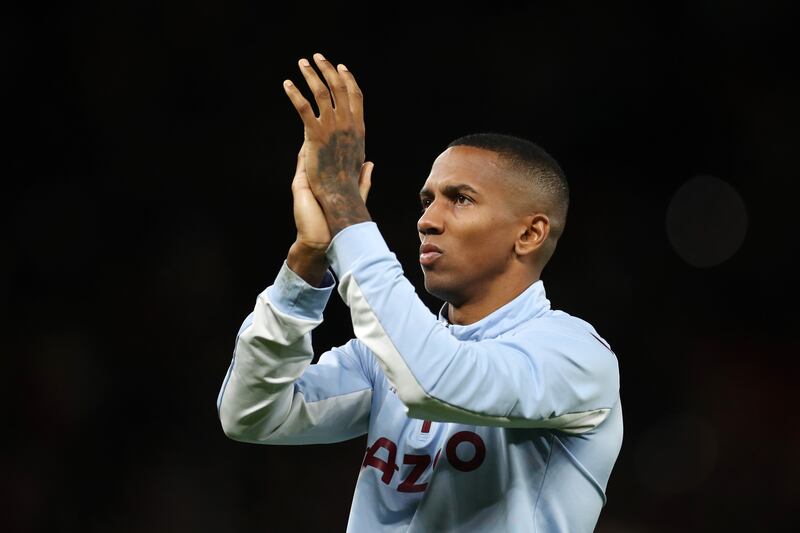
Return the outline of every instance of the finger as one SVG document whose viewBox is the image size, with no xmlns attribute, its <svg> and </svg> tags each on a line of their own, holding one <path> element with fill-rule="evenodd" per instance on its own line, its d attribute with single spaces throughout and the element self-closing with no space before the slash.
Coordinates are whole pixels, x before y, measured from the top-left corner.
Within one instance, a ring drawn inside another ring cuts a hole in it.
<svg viewBox="0 0 800 533">
<path fill-rule="evenodd" d="M 318 107 L 321 116 L 332 111 L 331 95 L 329 89 L 322 81 L 307 59 L 303 58 L 298 61 L 301 72 L 310 88 Z"/>
<path fill-rule="evenodd" d="M 344 80 L 330 62 L 320 53 L 315 53 L 313 57 L 324 77 L 333 94 L 335 109 L 337 115 L 343 118 L 347 118 L 351 116 L 348 94 L 348 90 Z"/>
<path fill-rule="evenodd" d="M 362 128 L 364 127 L 363 100 L 363 94 L 352 73 L 342 64 L 338 64 L 338 71 L 345 82 L 347 89 L 351 112 L 356 125 Z"/>
<path fill-rule="evenodd" d="M 305 126 L 307 127 L 317 120 L 313 110 L 310 104 L 300 92 L 298 88 L 289 80 L 285 80 L 283 83 L 284 90 L 299 114 Z"/>
<path fill-rule="evenodd" d="M 366 162 L 362 165 L 361 172 L 359 178 L 359 192 L 362 199 L 366 204 L 369 191 L 371 187 L 371 178 L 372 172 L 374 168 L 374 163 L 370 162 Z"/>
</svg>

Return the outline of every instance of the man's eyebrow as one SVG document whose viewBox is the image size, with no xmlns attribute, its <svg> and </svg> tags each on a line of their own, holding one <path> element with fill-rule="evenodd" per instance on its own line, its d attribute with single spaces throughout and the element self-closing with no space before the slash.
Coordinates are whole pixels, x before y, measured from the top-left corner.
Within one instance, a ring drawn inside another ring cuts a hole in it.
<svg viewBox="0 0 800 533">
<path fill-rule="evenodd" d="M 441 188 L 443 195 L 450 196 L 462 192 L 469 192 L 476 195 L 480 195 L 480 193 L 470 185 L 463 183 L 459 184 L 454 184 L 446 185 Z M 420 189 L 419 196 L 422 197 L 428 197 L 433 195 L 432 191 L 426 188 Z"/>
</svg>

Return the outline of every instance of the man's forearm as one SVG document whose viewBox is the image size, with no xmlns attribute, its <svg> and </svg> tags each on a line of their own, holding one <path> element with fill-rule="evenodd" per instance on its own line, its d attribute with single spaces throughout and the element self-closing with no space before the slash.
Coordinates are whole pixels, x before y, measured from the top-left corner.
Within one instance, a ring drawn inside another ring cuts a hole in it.
<svg viewBox="0 0 800 533">
<path fill-rule="evenodd" d="M 287 264 L 290 269 L 309 284 L 314 287 L 319 287 L 323 280 L 329 265 L 324 251 L 319 252 L 311 250 L 296 242 L 290 247 L 287 259 Z"/>
</svg>

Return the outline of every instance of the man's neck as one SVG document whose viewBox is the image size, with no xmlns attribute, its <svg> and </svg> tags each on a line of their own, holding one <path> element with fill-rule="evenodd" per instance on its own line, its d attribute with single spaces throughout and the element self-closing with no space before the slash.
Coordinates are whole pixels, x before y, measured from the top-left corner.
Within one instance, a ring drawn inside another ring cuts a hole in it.
<svg viewBox="0 0 800 533">
<path fill-rule="evenodd" d="M 462 325 L 467 325 L 477 322 L 511 301 L 517 297 L 539 279 L 538 275 L 532 278 L 524 278 L 515 283 L 509 283 L 508 278 L 497 280 L 495 286 L 483 290 L 481 295 L 466 300 L 458 305 L 447 302 L 447 319 L 451 324 Z"/>
</svg>

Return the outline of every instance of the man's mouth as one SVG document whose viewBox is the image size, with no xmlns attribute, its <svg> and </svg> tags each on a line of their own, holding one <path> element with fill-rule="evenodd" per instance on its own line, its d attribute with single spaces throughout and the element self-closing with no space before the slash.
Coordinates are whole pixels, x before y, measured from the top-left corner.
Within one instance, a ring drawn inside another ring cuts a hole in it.
<svg viewBox="0 0 800 533">
<path fill-rule="evenodd" d="M 423 243 L 420 247 L 420 257 L 419 261 L 422 266 L 428 266 L 432 264 L 437 259 L 442 255 L 443 251 L 437 246 L 431 243 Z"/>
<path fill-rule="evenodd" d="M 427 252 L 420 254 L 419 262 L 423 267 L 432 265 L 442 254 L 441 252 L 435 252 Z"/>
</svg>

